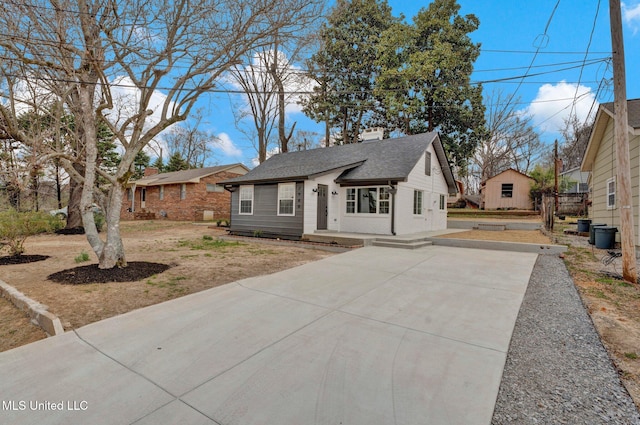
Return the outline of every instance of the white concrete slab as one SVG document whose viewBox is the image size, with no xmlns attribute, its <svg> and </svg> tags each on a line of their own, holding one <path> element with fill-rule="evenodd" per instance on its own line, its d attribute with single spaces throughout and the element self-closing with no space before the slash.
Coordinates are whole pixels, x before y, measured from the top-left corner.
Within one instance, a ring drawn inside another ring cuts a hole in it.
<svg viewBox="0 0 640 425">
<path fill-rule="evenodd" d="M 254 291 L 232 284 L 133 312 L 84 327 L 77 331 L 79 335 L 105 353 L 155 382 L 172 394 L 178 396 L 245 360 L 261 350 L 327 313 L 325 309 Z"/>
<path fill-rule="evenodd" d="M 429 247 L 437 253 L 426 260 L 418 266 L 406 270 L 402 274 L 408 276 L 426 280 L 436 280 L 450 282 L 465 285 L 506 290 L 524 294 L 538 254 L 515 252 L 511 252 L 437 246 Z"/>
<path fill-rule="evenodd" d="M 159 408 L 173 399 L 167 392 L 84 343 L 74 333 L 70 332 L 0 354 L 0 399 L 2 403 L 0 414 L 0 424 L 38 425 L 49 424 L 130 424 Z"/>
<path fill-rule="evenodd" d="M 536 255 L 431 246 L 412 251 L 373 247 L 360 249 L 269 276 L 248 279 L 105 320 L 69 333 L 0 354 L 0 399 L 14 401 L 88 401 L 86 411 L 31 412 L 3 409 L 0 423 L 39 424 L 129 424 L 135 422 L 153 424 L 335 424 L 489 424 L 493 410 L 509 340 Z"/>
<path fill-rule="evenodd" d="M 490 422 L 505 355 L 494 351 L 340 313 L 334 313 L 289 337 L 183 397 L 184 401 L 222 424 L 348 424 L 352 425 L 425 424 L 486 424 Z"/>
<path fill-rule="evenodd" d="M 334 309 L 378 287 L 397 274 L 379 269 L 329 261 L 322 261 L 279 272 L 277 280 L 270 276 L 262 276 L 244 280 L 240 282 L 242 286 L 293 299 L 325 307 Z"/>
<path fill-rule="evenodd" d="M 523 298 L 523 294 L 500 290 L 458 284 L 430 279 L 425 280 L 406 276 L 400 276 L 340 309 L 342 311 L 368 318 L 491 349 L 507 352 L 516 318 Z"/>
<path fill-rule="evenodd" d="M 192 425 L 219 425 L 214 421 L 179 400 L 175 400 L 157 410 L 135 423 L 135 425 L 157 425 L 161 424 Z"/>
</svg>

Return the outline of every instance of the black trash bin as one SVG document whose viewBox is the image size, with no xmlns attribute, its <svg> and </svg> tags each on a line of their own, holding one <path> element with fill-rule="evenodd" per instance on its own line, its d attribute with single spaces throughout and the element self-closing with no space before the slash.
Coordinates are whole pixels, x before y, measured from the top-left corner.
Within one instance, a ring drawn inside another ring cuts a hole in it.
<svg viewBox="0 0 640 425">
<path fill-rule="evenodd" d="M 577 231 L 582 233 L 583 232 L 589 232 L 589 226 L 591 222 L 591 219 L 578 219 L 577 222 Z"/>
<path fill-rule="evenodd" d="M 589 229 L 589 236 L 588 243 L 592 245 L 595 243 L 595 227 L 599 227 L 606 226 L 608 225 L 605 223 L 599 223 L 595 224 L 590 224 Z"/>
<path fill-rule="evenodd" d="M 610 249 L 614 248 L 615 244 L 615 235 L 617 231 L 617 227 L 605 226 L 595 227 L 595 247 L 601 249 Z"/>
</svg>

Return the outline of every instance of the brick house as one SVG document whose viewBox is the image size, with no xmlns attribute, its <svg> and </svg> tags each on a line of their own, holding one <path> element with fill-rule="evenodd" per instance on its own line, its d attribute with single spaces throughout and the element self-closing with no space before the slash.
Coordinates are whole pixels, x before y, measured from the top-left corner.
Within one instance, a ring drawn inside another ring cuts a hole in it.
<svg viewBox="0 0 640 425">
<path fill-rule="evenodd" d="M 246 166 L 238 163 L 234 164 L 164 173 L 159 173 L 156 168 L 149 167 L 145 169 L 144 178 L 129 182 L 129 187 L 124 196 L 121 212 L 121 219 L 159 219 L 197 221 L 220 219 L 228 219 L 230 215 L 230 193 L 223 188 L 218 182 L 246 174 L 249 170 Z"/>
</svg>

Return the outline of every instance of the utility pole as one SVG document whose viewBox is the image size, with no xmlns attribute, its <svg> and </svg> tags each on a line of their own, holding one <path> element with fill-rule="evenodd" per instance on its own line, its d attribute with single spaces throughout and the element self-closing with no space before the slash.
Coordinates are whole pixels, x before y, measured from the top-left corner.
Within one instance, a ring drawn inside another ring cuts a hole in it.
<svg viewBox="0 0 640 425">
<path fill-rule="evenodd" d="M 637 277 L 632 199 L 630 171 L 630 160 L 628 134 L 628 125 L 625 63 L 620 0 L 609 0 L 611 34 L 613 62 L 614 86 L 614 110 L 615 116 L 614 135 L 616 150 L 617 179 L 616 184 L 616 194 L 618 201 L 620 217 L 623 278 L 626 282 L 637 283 Z"/>
<path fill-rule="evenodd" d="M 559 169 L 558 145 L 557 138 L 554 143 L 554 205 L 556 214 L 559 209 L 559 189 L 558 185 Z"/>
</svg>

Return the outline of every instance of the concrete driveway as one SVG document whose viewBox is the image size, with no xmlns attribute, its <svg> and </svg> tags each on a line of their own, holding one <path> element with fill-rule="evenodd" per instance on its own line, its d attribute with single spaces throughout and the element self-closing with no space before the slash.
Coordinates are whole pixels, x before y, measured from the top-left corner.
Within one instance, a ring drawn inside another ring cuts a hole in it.
<svg viewBox="0 0 640 425">
<path fill-rule="evenodd" d="M 267 276 L 252 278 L 125 314 L 0 354 L 0 422 L 20 424 L 257 424 L 297 425 L 316 424 L 382 425 L 397 424 L 490 424 L 512 331 L 536 258 L 535 254 L 431 246 L 412 251 L 389 248 L 367 247 Z"/>
</svg>

